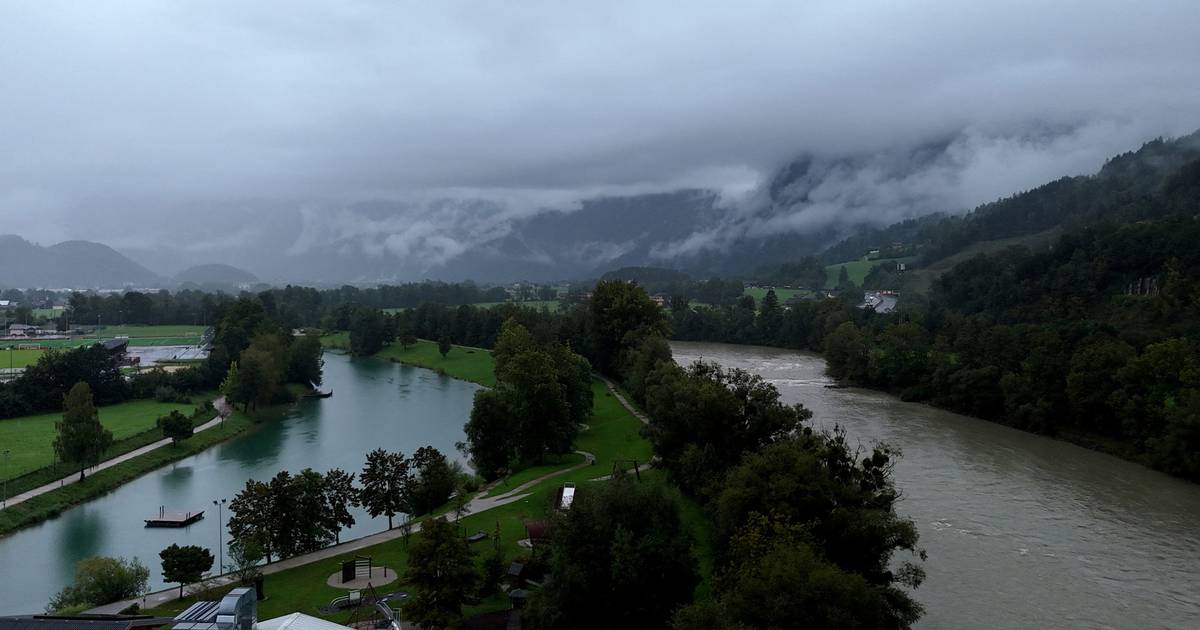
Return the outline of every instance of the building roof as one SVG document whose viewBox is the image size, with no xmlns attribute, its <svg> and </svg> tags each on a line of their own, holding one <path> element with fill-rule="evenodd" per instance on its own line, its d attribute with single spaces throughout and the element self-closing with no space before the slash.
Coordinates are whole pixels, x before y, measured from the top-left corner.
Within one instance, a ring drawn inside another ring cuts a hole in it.
<svg viewBox="0 0 1200 630">
<path fill-rule="evenodd" d="M 162 626 L 171 623 L 172 619 L 143 615 L 25 615 L 19 616 L 0 617 L 0 630 L 131 630 L 139 628 L 150 628 Z"/>
<path fill-rule="evenodd" d="M 106 350 L 112 351 L 123 350 L 128 347 L 129 339 L 127 338 L 114 338 L 103 341 L 102 344 Z"/>
<path fill-rule="evenodd" d="M 348 627 L 301 613 L 297 612 L 284 616 L 258 622 L 256 630 L 344 630 Z"/>
</svg>

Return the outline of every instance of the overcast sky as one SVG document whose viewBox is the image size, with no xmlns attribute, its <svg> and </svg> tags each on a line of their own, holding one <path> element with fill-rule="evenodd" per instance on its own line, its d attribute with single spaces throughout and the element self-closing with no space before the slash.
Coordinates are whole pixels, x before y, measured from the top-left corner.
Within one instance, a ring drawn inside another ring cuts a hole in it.
<svg viewBox="0 0 1200 630">
<path fill-rule="evenodd" d="M 795 154 L 837 156 L 902 150 L 923 142 L 958 137 L 972 153 L 951 180 L 954 201 L 977 202 L 1071 172 L 1089 172 L 1110 155 L 1156 135 L 1188 133 L 1200 124 L 1200 1 L 990 1 L 616 2 L 216 2 L 11 2 L 0 3 L 0 228 L 45 243 L 85 237 L 127 247 L 187 223 L 200 227 L 188 247 L 219 249 L 255 241 L 255 209 L 266 200 L 276 212 L 319 215 L 363 199 L 485 198 L 501 200 L 502 213 L 519 214 L 593 195 L 697 186 L 718 189 L 737 199 Z"/>
</svg>

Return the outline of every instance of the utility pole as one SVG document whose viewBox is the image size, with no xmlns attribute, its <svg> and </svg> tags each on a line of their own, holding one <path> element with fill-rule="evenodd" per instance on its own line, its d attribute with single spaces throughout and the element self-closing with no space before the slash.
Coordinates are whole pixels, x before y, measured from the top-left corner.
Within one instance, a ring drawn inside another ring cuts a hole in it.
<svg viewBox="0 0 1200 630">
<path fill-rule="evenodd" d="M 222 506 L 226 503 L 226 499 L 223 498 L 219 500 L 213 500 L 213 504 L 218 508 L 218 550 L 219 554 L 218 575 L 223 575 L 225 571 L 223 563 L 223 529 Z"/>
</svg>

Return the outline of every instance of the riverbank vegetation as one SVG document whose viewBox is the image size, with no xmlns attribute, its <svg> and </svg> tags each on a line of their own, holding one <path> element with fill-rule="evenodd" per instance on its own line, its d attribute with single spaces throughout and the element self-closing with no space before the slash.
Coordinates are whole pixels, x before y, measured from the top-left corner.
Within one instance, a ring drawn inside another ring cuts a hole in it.
<svg viewBox="0 0 1200 630">
<path fill-rule="evenodd" d="M 201 452 L 221 442 L 252 428 L 256 423 L 255 419 L 238 412 L 233 414 L 222 423 L 177 444 L 159 448 L 89 475 L 84 482 L 70 484 L 0 510 L 0 536 L 54 517 L 71 507 L 113 490 L 130 481 L 170 463 Z M 56 477 L 45 482 L 55 481 Z M 162 438 L 160 431 L 157 439 Z"/>
<path fill-rule="evenodd" d="M 647 428 L 627 410 L 603 419 L 594 411 L 603 405 L 620 405 L 611 395 L 592 396 L 588 426 L 573 436 L 574 448 L 604 450 L 605 461 L 572 469 L 530 489 L 530 497 L 461 519 L 460 531 L 499 530 L 505 559 L 522 558 L 534 577 L 554 568 L 553 586 L 534 591 L 528 610 L 529 628 L 608 627 L 620 611 L 684 628 L 710 624 L 794 624 L 798 618 L 817 625 L 847 618 L 866 626 L 908 627 L 921 612 L 908 593 L 924 576 L 917 562 L 892 562 L 897 551 L 919 554 L 913 524 L 895 515 L 891 468 L 895 455 L 883 445 L 866 454 L 848 448 L 842 436 L 811 431 L 804 408 L 782 404 L 773 386 L 742 372 L 707 365 L 679 368 L 673 364 L 665 337 L 670 325 L 661 309 L 636 285 L 615 282 L 598 284 L 589 308 L 562 315 L 536 332 L 515 321 L 505 325 L 496 345 L 497 388 L 480 397 L 476 412 L 487 411 L 502 396 L 541 396 L 542 390 L 507 384 L 521 375 L 510 373 L 528 363 L 546 368 L 538 383 L 555 385 L 565 418 L 571 417 L 566 400 L 576 369 L 554 370 L 554 365 L 591 365 L 617 377 L 649 413 Z M 776 469 L 790 471 L 799 482 L 772 490 L 774 499 L 790 509 L 780 513 L 747 498 L 762 490 L 753 485 Z M 324 586 L 299 585 L 300 575 L 317 575 L 307 566 L 268 575 L 268 588 L 305 592 L 318 603 Z M 821 605 L 762 611 L 752 601 L 793 597 L 797 589 L 810 589 L 830 595 Z M 547 552 L 539 556 L 516 545 L 534 521 L 548 524 Z M 663 469 L 596 483 L 654 451 Z M 581 510 L 556 511 L 556 489 L 566 482 L 582 484 L 577 497 Z M 537 457 L 522 457 L 516 448 L 511 456 L 494 458 L 492 471 L 536 464 Z M 480 593 L 478 606 L 466 608 L 463 614 L 508 608 L 504 598 Z M 364 551 L 407 562 L 396 543 L 384 543 Z M 534 482 L 537 472 L 514 470 L 509 486 L 526 474 Z M 555 352 L 583 357 L 556 363 Z M 771 559 L 782 554 L 791 560 L 782 565 Z M 572 350 L 555 346 L 569 338 Z M 481 573 L 484 558 L 474 556 Z"/>
</svg>

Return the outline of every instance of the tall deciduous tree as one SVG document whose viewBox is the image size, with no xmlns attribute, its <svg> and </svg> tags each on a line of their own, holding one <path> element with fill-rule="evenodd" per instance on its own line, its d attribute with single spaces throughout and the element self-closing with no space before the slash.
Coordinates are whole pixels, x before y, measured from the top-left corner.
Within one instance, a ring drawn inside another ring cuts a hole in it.
<svg viewBox="0 0 1200 630">
<path fill-rule="evenodd" d="M 651 300 L 643 289 L 635 284 L 618 280 L 599 282 L 594 289 L 590 305 L 593 323 L 593 345 L 597 361 L 596 369 L 614 374 L 618 367 L 617 363 L 626 335 L 633 333 L 653 334 L 666 337 L 669 330 L 669 323 L 663 310 Z"/>
<path fill-rule="evenodd" d="M 324 484 L 325 498 L 330 511 L 330 521 L 334 529 L 335 542 L 340 543 L 340 533 L 341 529 L 352 527 L 355 523 L 355 519 L 349 508 L 359 506 L 358 491 L 353 484 L 355 475 L 338 468 L 333 468 L 324 475 Z"/>
<path fill-rule="evenodd" d="M 362 486 L 359 492 L 359 501 L 372 517 L 387 515 L 389 531 L 393 526 L 393 516 L 404 511 L 407 488 L 410 482 L 409 463 L 401 452 L 390 453 L 382 449 L 377 449 L 368 453 L 366 461 L 359 477 Z"/>
<path fill-rule="evenodd" d="M 260 546 L 268 564 L 272 559 L 274 538 L 272 512 L 273 508 L 270 487 L 265 483 L 251 479 L 247 481 L 244 488 L 229 503 L 230 517 L 228 523 L 228 529 L 232 540 L 245 541 L 254 541 Z"/>
<path fill-rule="evenodd" d="M 55 454 L 63 461 L 71 462 L 79 466 L 80 480 L 84 480 L 84 475 L 86 467 L 98 464 L 103 454 L 113 442 L 112 433 L 101 425 L 93 399 L 90 386 L 83 381 L 75 384 L 64 398 L 64 408 L 63 419 L 57 423 L 58 435 L 54 443 Z"/>
<path fill-rule="evenodd" d="M 410 547 L 408 568 L 404 579 L 414 587 L 414 596 L 405 607 L 405 613 L 411 620 L 422 627 L 433 628 L 455 628 L 462 620 L 462 607 L 476 590 L 480 577 L 467 544 L 455 526 L 441 519 L 427 519 L 422 524 L 422 531 Z"/>
<path fill-rule="evenodd" d="M 569 510 L 554 523 L 550 552 L 550 567 L 555 579 L 536 592 L 522 621 L 535 630 L 578 628 L 663 628 L 675 608 L 690 601 L 698 576 L 689 536 L 680 519 L 678 500 L 660 485 L 637 484 L 623 476 L 606 483 L 591 485 L 577 495 Z"/>
<path fill-rule="evenodd" d="M 163 577 L 166 582 L 179 582 L 179 598 L 183 597 L 183 590 L 186 584 L 198 582 L 202 578 L 204 573 L 212 568 L 214 561 L 214 557 L 208 549 L 193 545 L 181 546 L 173 544 L 160 552 Z"/>
</svg>

